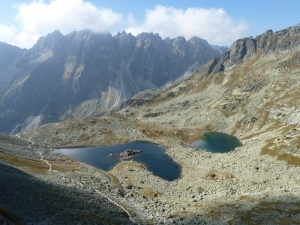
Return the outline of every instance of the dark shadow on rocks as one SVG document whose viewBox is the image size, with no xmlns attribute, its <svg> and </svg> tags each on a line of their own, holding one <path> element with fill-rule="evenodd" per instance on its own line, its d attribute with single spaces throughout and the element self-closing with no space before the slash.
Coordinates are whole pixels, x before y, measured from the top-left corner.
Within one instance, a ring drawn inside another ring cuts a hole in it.
<svg viewBox="0 0 300 225">
<path fill-rule="evenodd" d="M 96 193 L 92 190 L 88 191 L 77 188 L 65 187 L 41 180 L 15 168 L 0 163 L 0 224 L 132 224 L 126 214 L 107 200 Z"/>
<path fill-rule="evenodd" d="M 274 225 L 291 224 L 300 225 L 300 204 L 296 197 L 291 195 L 290 197 L 284 196 L 282 198 L 278 197 L 272 201 L 266 201 L 262 200 L 255 205 L 250 205 L 244 204 L 244 208 L 249 208 L 246 210 L 239 210 L 240 205 L 236 204 L 228 205 L 223 208 L 219 206 L 214 209 L 212 209 L 203 216 L 199 215 L 190 215 L 186 214 L 171 216 L 165 224 L 171 225 L 172 224 L 185 225 L 183 224 L 196 225 L 226 224 L 235 225 L 252 225 L 256 224 L 263 225 Z M 232 216 L 231 212 L 234 212 L 234 215 Z"/>
</svg>

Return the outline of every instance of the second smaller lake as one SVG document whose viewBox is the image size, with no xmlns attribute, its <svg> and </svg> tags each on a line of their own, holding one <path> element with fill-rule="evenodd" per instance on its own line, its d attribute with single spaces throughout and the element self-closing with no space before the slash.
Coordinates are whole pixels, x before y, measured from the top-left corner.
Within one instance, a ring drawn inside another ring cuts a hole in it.
<svg viewBox="0 0 300 225">
<path fill-rule="evenodd" d="M 136 150 L 137 149 L 143 152 L 133 155 L 131 159 L 141 163 L 145 165 L 150 172 L 153 172 L 153 174 L 162 178 L 166 180 L 171 181 L 176 179 L 180 177 L 181 169 L 180 165 L 173 161 L 172 158 L 165 154 L 165 149 L 163 146 L 151 143 L 145 142 L 134 142 L 130 143 L 115 145 L 108 146 L 90 147 L 83 148 L 65 149 L 55 149 L 53 153 L 56 153 L 70 156 L 81 162 L 91 165 L 106 171 L 110 170 L 120 162 L 120 158 L 114 157 L 128 149 Z"/>
<path fill-rule="evenodd" d="M 224 133 L 218 132 L 208 132 L 203 134 L 204 138 L 205 139 L 197 141 L 193 143 L 193 147 L 205 150 L 207 150 L 213 153 L 226 153 L 230 151 L 235 149 L 237 147 L 243 146 L 243 145 L 239 140 L 237 137 Z"/>
</svg>

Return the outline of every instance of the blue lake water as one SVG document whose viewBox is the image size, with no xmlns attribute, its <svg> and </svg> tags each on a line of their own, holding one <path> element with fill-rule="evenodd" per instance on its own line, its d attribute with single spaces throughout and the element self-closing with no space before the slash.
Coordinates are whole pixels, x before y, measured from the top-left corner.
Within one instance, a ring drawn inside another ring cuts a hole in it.
<svg viewBox="0 0 300 225">
<path fill-rule="evenodd" d="M 227 134 L 219 132 L 208 132 L 203 134 L 204 138 L 205 139 L 197 141 L 193 143 L 193 147 L 209 151 L 213 153 L 226 153 L 233 150 L 237 147 L 243 146 L 243 145 L 239 140 L 237 137 Z"/>
<path fill-rule="evenodd" d="M 109 154 L 116 155 L 128 149 L 136 150 L 137 149 L 142 150 L 142 152 L 134 155 L 132 160 L 139 162 L 145 165 L 150 172 L 153 172 L 153 174 L 162 178 L 166 180 L 171 181 L 176 179 L 180 177 L 181 169 L 180 165 L 173 161 L 172 158 L 165 154 L 165 149 L 163 146 L 151 143 L 145 142 L 133 142 L 124 144 L 107 146 L 89 147 L 84 148 L 64 149 L 55 149 L 53 153 L 56 153 L 70 156 L 83 163 L 88 164 L 106 171 L 110 170 L 120 162 L 119 157 L 109 156 Z"/>
</svg>

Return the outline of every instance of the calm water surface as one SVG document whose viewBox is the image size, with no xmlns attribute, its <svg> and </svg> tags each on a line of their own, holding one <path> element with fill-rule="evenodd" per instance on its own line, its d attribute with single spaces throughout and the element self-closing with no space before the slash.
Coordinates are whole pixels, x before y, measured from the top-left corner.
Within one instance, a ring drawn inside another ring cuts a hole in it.
<svg viewBox="0 0 300 225">
<path fill-rule="evenodd" d="M 201 149 L 207 150 L 214 153 L 226 153 L 230 151 L 235 149 L 236 147 L 243 146 L 243 145 L 239 140 L 239 139 L 234 136 L 227 134 L 219 132 L 206 132 L 208 133 L 204 133 L 204 139 L 202 140 L 197 141 L 193 143 L 193 147 Z"/>
<path fill-rule="evenodd" d="M 180 165 L 174 162 L 171 157 L 165 154 L 165 150 L 163 146 L 157 145 L 152 143 L 144 142 L 133 142 L 124 144 L 107 146 L 91 147 L 84 148 L 64 149 L 58 149 L 54 150 L 55 153 L 67 155 L 72 157 L 79 161 L 96 167 L 106 171 L 110 170 L 120 162 L 119 158 L 113 156 L 109 156 L 109 154 L 118 154 L 128 149 L 136 150 L 137 149 L 142 150 L 142 152 L 134 155 L 132 160 L 142 163 L 146 166 L 148 170 L 154 173 L 154 175 L 158 176 L 166 180 L 172 181 L 180 177 L 181 169 Z"/>
</svg>

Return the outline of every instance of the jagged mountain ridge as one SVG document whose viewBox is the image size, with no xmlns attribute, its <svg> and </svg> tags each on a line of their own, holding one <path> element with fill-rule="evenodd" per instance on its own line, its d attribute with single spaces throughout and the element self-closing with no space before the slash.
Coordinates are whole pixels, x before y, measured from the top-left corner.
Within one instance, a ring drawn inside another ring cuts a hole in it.
<svg viewBox="0 0 300 225">
<path fill-rule="evenodd" d="M 159 87 L 167 82 L 192 72 L 211 59 L 220 55 L 220 51 L 216 50 L 203 39 L 194 37 L 187 41 L 183 37 L 162 39 L 158 34 L 148 33 L 143 33 L 135 37 L 129 33 L 119 33 L 114 36 L 110 34 L 99 34 L 86 30 L 78 32 L 73 32 L 64 36 L 58 30 L 39 39 L 33 47 L 25 52 L 22 50 L 22 57 L 17 56 L 13 69 L 2 74 L 0 79 L 7 79 L 6 86 L 0 87 L 0 121 L 1 125 L 0 132 L 10 131 L 15 128 L 18 130 L 33 127 L 40 123 L 59 121 L 75 117 L 89 116 L 101 112 L 118 105 L 125 100 L 130 98 L 137 93 L 146 89 Z M 12 65 L 15 60 L 11 60 Z"/>
<path fill-rule="evenodd" d="M 138 94 L 120 106 L 119 112 L 124 113 L 128 116 L 132 115 L 153 124 L 190 127 L 197 126 L 212 126 L 216 130 L 238 135 L 252 135 L 259 131 L 270 128 L 281 121 L 285 125 L 294 125 L 300 122 L 300 117 L 298 99 L 299 95 L 300 51 L 300 24 L 277 32 L 269 30 L 255 38 L 250 37 L 238 40 L 223 55 L 212 60 L 203 66 L 188 79 L 182 79 L 171 82 L 156 90 L 147 90 Z M 135 109 L 136 104 L 141 107 Z"/>
</svg>

